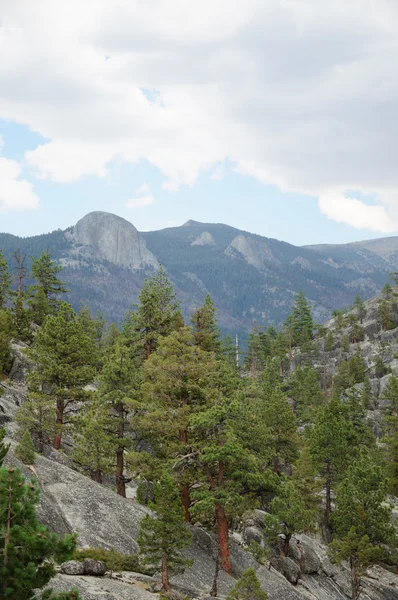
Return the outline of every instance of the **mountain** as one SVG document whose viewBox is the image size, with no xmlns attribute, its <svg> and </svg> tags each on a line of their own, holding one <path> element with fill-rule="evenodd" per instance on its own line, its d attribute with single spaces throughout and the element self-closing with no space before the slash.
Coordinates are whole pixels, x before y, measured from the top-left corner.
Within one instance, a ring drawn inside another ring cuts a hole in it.
<svg viewBox="0 0 398 600">
<path fill-rule="evenodd" d="M 76 308 L 81 301 L 94 312 L 101 311 L 108 320 L 120 322 L 125 312 L 137 299 L 145 278 L 153 274 L 160 263 L 165 267 L 182 302 L 185 316 L 201 303 L 206 294 L 210 293 L 219 311 L 220 324 L 224 331 L 247 332 L 256 321 L 259 325 L 279 325 L 290 312 L 296 293 L 302 288 L 310 301 L 317 321 L 322 322 L 328 319 L 333 309 L 349 306 L 358 292 L 365 299 L 375 295 L 383 286 L 389 274 L 398 265 L 398 238 L 394 237 L 351 244 L 298 247 L 287 243 L 253 234 L 222 224 L 201 223 L 190 220 L 182 226 L 141 233 L 129 222 L 115 215 L 102 212 L 94 212 L 87 215 L 73 227 L 34 237 L 22 238 L 8 234 L 0 234 L 0 245 L 11 265 L 13 252 L 18 248 L 30 258 L 47 249 L 64 268 L 63 277 L 71 290 L 67 298 Z"/>
</svg>

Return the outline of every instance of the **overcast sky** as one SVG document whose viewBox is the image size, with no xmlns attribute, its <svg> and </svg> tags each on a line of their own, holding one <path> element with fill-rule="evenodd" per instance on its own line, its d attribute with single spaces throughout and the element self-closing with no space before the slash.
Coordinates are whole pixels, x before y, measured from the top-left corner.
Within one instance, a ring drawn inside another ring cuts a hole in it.
<svg viewBox="0 0 398 600">
<path fill-rule="evenodd" d="M 294 243 L 343 242 L 398 233 L 398 0 L 74 0 L 0 0 L 0 231 L 28 235 L 69 226 L 91 210 L 106 210 L 123 216 L 143 230 L 179 225 L 189 219 L 224 223 Z"/>
</svg>

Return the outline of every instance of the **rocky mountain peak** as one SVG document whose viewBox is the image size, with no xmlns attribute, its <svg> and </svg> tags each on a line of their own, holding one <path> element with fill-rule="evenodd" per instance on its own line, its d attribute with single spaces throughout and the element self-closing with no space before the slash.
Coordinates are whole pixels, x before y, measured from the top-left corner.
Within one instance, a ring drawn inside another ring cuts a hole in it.
<svg viewBox="0 0 398 600">
<path fill-rule="evenodd" d="M 144 240 L 132 223 L 116 215 L 106 212 L 96 211 L 88 214 L 79 221 L 73 229 L 72 239 L 75 246 L 88 246 L 96 258 L 104 259 L 116 265 L 134 270 L 140 270 L 148 268 L 157 268 L 159 264 L 156 258 L 147 248 Z"/>
</svg>

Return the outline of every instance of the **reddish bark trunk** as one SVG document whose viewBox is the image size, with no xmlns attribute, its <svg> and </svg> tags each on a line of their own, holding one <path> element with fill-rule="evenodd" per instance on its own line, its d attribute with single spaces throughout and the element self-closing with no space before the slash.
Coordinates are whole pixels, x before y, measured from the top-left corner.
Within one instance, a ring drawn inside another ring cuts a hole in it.
<svg viewBox="0 0 398 600">
<path fill-rule="evenodd" d="M 96 482 L 102 484 L 103 481 L 102 472 L 100 469 L 94 470 L 96 471 L 91 472 L 91 479 Z"/>
<path fill-rule="evenodd" d="M 63 399 L 57 399 L 57 417 L 56 422 L 57 428 L 57 432 L 54 439 L 53 446 L 56 449 L 60 449 L 61 445 L 62 437 L 62 431 L 64 411 L 64 403 Z"/>
<path fill-rule="evenodd" d="M 221 504 L 217 503 L 216 505 L 215 512 L 217 527 L 219 553 L 221 568 L 229 574 L 233 573 L 232 572 L 230 553 L 228 538 L 228 526 L 227 519 L 224 508 Z"/>
<path fill-rule="evenodd" d="M 188 485 L 183 485 L 182 489 L 181 490 L 181 500 L 184 510 L 184 520 L 187 524 L 191 521 L 191 517 L 189 509 L 191 504 L 191 501 L 189 487 Z"/>
<path fill-rule="evenodd" d="M 290 544 L 291 534 L 286 534 L 285 537 L 283 548 L 283 553 L 286 558 L 288 556 Z"/>
<path fill-rule="evenodd" d="M 168 571 L 167 560 L 165 554 L 163 554 L 162 559 L 162 585 L 164 590 L 166 591 L 170 591 L 171 587 L 169 581 L 169 576 Z"/>
<path fill-rule="evenodd" d="M 116 488 L 117 494 L 125 498 L 126 496 L 126 488 L 124 474 L 124 446 L 122 442 L 116 451 Z M 118 438 L 123 441 L 124 435 L 124 407 L 122 403 L 119 403 L 116 408 L 118 412 L 119 417 L 118 432 Z"/>
<path fill-rule="evenodd" d="M 357 574 L 356 566 L 355 563 L 351 557 L 350 559 L 351 582 L 351 584 L 352 600 L 358 600 L 361 594 L 361 589 L 360 580 Z"/>
</svg>

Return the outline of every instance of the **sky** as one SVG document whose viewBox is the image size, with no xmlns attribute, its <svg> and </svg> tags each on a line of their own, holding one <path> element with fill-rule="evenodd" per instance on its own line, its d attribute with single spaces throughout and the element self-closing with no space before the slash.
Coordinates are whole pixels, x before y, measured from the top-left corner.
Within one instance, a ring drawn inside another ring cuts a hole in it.
<svg viewBox="0 0 398 600">
<path fill-rule="evenodd" d="M 113 212 L 132 222 L 141 231 L 181 225 L 189 219 L 205 222 L 222 222 L 245 230 L 297 244 L 340 243 L 398 234 L 398 4 L 397 0 L 217 0 L 68 0 L 0 0 L 0 227 L 0 231 L 26 236 L 68 227 L 92 210 Z"/>
</svg>

